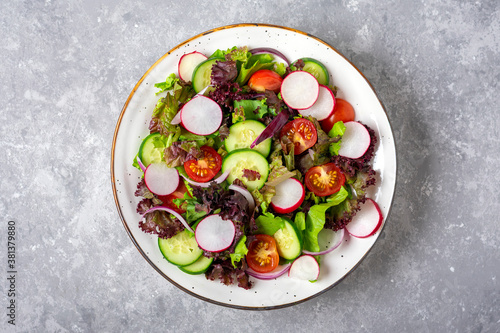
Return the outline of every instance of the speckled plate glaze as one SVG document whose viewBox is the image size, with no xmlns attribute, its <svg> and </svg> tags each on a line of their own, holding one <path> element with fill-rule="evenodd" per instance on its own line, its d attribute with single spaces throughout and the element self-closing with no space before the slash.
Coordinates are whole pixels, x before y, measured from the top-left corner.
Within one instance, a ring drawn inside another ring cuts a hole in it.
<svg viewBox="0 0 500 333">
<path fill-rule="evenodd" d="M 377 201 L 386 220 L 390 209 L 395 188 L 396 172 L 396 154 L 393 134 L 384 108 L 371 85 L 361 72 L 336 50 L 321 40 L 306 33 L 290 28 L 260 24 L 240 24 L 213 29 L 198 35 L 176 46 L 156 62 L 137 83 L 127 100 L 119 117 L 113 140 L 111 164 L 112 185 L 117 208 L 125 228 L 136 247 L 153 268 L 173 284 L 189 294 L 213 303 L 236 308 L 260 310 L 291 306 L 321 294 L 335 286 L 349 273 L 355 269 L 373 246 L 380 234 L 382 228 L 373 236 L 363 239 L 346 236 L 342 245 L 331 253 L 323 256 L 319 280 L 314 283 L 292 279 L 285 276 L 269 281 L 256 280 L 253 288 L 249 290 L 206 280 L 204 276 L 193 276 L 184 273 L 164 259 L 157 246 L 157 238 L 141 231 L 138 227 L 140 216 L 135 212 L 138 199 L 134 195 L 141 173 L 131 165 L 142 140 L 147 136 L 150 117 L 159 97 L 155 95 L 154 83 L 161 82 L 172 72 L 177 73 L 177 64 L 182 55 L 196 50 L 207 55 L 219 48 L 226 49 L 233 46 L 264 47 L 276 48 L 292 61 L 302 57 L 312 57 L 322 62 L 330 72 L 332 81 L 338 88 L 338 97 L 347 99 L 355 107 L 357 118 L 374 129 L 379 139 L 374 160 L 374 168 L 379 175 L 378 184 L 370 190 L 369 196 Z"/>
</svg>

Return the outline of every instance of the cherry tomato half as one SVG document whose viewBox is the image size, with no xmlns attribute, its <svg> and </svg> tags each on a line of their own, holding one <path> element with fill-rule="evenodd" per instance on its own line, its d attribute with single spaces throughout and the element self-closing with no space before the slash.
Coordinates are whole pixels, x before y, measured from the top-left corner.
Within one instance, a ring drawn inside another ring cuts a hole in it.
<svg viewBox="0 0 500 333">
<path fill-rule="evenodd" d="M 204 154 L 203 158 L 197 160 L 195 159 L 186 161 L 184 164 L 184 168 L 188 176 L 192 179 L 197 182 L 206 182 L 210 180 L 218 173 L 221 168 L 222 160 L 221 156 L 212 148 L 208 146 L 203 146 L 200 148 Z"/>
<path fill-rule="evenodd" d="M 287 136 L 294 144 L 294 154 L 298 155 L 310 148 L 316 143 L 317 139 L 317 132 L 315 127 L 313 123 L 306 119 L 302 118 L 298 118 L 286 124 L 281 130 L 280 137 Z"/>
<path fill-rule="evenodd" d="M 328 163 L 323 165 L 313 167 L 309 169 L 306 173 L 305 177 L 305 181 L 306 187 L 316 195 L 319 196 L 326 196 L 331 195 L 339 191 L 341 187 L 345 182 L 345 176 L 339 168 L 333 163 Z"/>
<path fill-rule="evenodd" d="M 273 71 L 268 69 L 263 69 L 255 72 L 250 78 L 248 82 L 248 86 L 253 90 L 259 92 L 263 92 L 266 90 L 270 90 L 276 92 L 276 93 L 280 91 L 281 84 L 283 79 L 280 75 Z"/>
<path fill-rule="evenodd" d="M 183 198 L 185 193 L 188 192 L 187 188 L 184 183 L 185 182 L 181 180 L 176 190 L 172 193 L 168 195 L 164 196 L 158 196 L 158 197 L 162 202 L 162 206 L 172 209 L 178 213 L 182 215 L 185 211 L 173 203 L 173 200 L 176 199 Z"/>
<path fill-rule="evenodd" d="M 279 261 L 279 255 L 278 253 L 275 239 L 271 236 L 264 234 L 260 234 L 255 236 L 256 239 L 251 242 L 248 248 L 248 252 L 246 256 L 246 259 L 248 266 L 257 272 L 261 273 L 265 273 L 270 272 L 275 269 L 278 265 Z"/>
<path fill-rule="evenodd" d="M 333 113 L 327 118 L 321 122 L 321 126 L 324 131 L 328 134 L 328 133 L 332 128 L 336 122 L 341 121 L 343 122 L 354 121 L 355 113 L 354 109 L 350 103 L 345 100 L 337 98 Z"/>
</svg>

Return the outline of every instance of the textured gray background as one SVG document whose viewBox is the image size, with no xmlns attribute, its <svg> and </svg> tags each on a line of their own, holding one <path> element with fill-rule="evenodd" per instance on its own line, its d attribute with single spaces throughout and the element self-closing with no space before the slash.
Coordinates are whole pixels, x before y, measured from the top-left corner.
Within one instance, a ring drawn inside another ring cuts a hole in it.
<svg viewBox="0 0 500 333">
<path fill-rule="evenodd" d="M 0 289 L 0 331 L 13 329 L 7 324 L 6 221 L 17 221 L 17 330 L 21 332 L 190 332 L 205 329 L 211 332 L 249 331 L 372 332 L 500 332 L 500 292 L 499 155 L 500 5 L 498 1 L 431 1 L 427 0 L 381 1 L 366 0 L 320 1 L 180 1 L 141 2 L 129 0 L 97 1 L 45 1 L 0 1 L 0 130 L 1 198 Z M 215 27 L 242 22 L 270 23 L 307 31 L 334 46 L 358 67 L 372 83 L 386 107 L 397 142 L 399 173 L 392 213 L 378 242 L 359 268 L 329 292 L 297 306 L 265 312 L 235 310 L 203 302 L 173 287 L 149 266 L 132 244 L 119 219 L 111 190 L 109 166 L 113 131 L 123 104 L 140 76 L 164 53 L 187 38 Z"/>
</svg>

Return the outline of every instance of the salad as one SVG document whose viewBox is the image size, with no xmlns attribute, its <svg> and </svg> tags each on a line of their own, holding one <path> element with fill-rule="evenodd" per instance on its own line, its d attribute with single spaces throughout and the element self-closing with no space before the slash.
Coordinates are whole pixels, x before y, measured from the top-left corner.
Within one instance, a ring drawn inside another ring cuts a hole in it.
<svg viewBox="0 0 500 333">
<path fill-rule="evenodd" d="M 315 281 L 319 278 L 321 259 L 340 245 L 345 235 L 363 238 L 375 234 L 382 224 L 383 218 L 377 203 L 368 197 L 365 190 L 377 182 L 372 164 L 377 137 L 372 129 L 356 120 L 355 110 L 349 102 L 336 97 L 336 89 L 325 66 L 316 59 L 304 58 L 291 62 L 276 49 L 235 47 L 205 55 L 198 52 L 184 54 L 179 60 L 178 73 L 171 73 L 164 82 L 155 84 L 159 98 L 149 124 L 150 133 L 142 142 L 133 163 L 143 174 L 134 194 L 141 198 L 136 210 L 142 217 L 140 230 L 158 236 L 158 246 L 165 259 L 188 274 L 204 274 L 209 280 L 218 280 L 227 285 L 235 284 L 248 290 L 253 285 L 250 276 L 259 279 L 274 279 L 284 274 L 292 278 Z"/>
</svg>

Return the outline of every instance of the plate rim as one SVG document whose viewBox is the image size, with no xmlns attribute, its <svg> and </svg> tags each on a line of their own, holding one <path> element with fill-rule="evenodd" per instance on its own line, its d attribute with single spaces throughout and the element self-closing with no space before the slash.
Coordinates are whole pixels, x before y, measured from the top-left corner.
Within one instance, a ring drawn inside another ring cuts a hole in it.
<svg viewBox="0 0 500 333">
<path fill-rule="evenodd" d="M 363 73 L 348 59 L 339 51 L 335 48 L 321 39 L 309 33 L 297 29 L 284 26 L 262 23 L 240 23 L 221 26 L 199 33 L 184 41 L 172 48 L 162 56 L 152 65 L 148 69 L 137 82 L 127 98 L 121 110 L 115 127 L 111 149 L 111 158 L 110 163 L 111 179 L 114 200 L 122 223 L 129 237 L 136 248 L 146 261 L 163 277 L 177 288 L 201 300 L 217 305 L 235 309 L 261 311 L 279 309 L 293 306 L 310 300 L 327 292 L 336 286 L 354 271 L 368 255 L 372 250 L 380 237 L 377 238 L 368 250 L 348 272 L 329 286 L 314 294 L 297 301 L 284 304 L 269 306 L 245 306 L 220 302 L 193 292 L 180 285 L 159 269 L 146 254 L 140 246 L 129 228 L 121 209 L 117 192 L 114 165 L 115 167 L 115 152 L 117 136 L 126 110 L 131 100 L 142 83 L 152 70 L 168 56 L 176 50 L 198 38 L 212 33 L 228 29 L 247 27 L 260 27 L 281 29 L 289 32 L 293 32 L 316 40 L 334 51 L 352 66 L 362 77 L 370 87 L 385 113 L 392 136 L 395 149 L 394 172 L 394 190 L 390 202 L 385 220 L 379 232 L 379 237 L 385 227 L 391 214 L 397 183 L 397 176 L 398 170 L 396 142 L 390 121 L 385 106 L 371 83 Z"/>
</svg>

